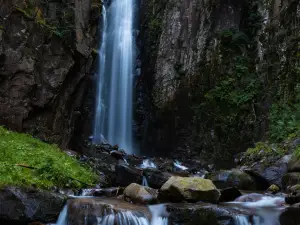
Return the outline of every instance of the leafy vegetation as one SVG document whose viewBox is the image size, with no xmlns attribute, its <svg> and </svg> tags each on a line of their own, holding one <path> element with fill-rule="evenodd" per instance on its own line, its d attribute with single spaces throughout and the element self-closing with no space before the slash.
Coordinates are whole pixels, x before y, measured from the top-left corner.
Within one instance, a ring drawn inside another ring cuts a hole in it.
<svg viewBox="0 0 300 225">
<path fill-rule="evenodd" d="M 65 2 L 61 2 L 61 10 L 57 10 L 57 12 L 54 12 L 58 15 L 54 18 L 46 18 L 44 15 L 43 10 L 43 6 L 47 6 L 48 2 L 47 1 L 43 1 L 42 0 L 41 5 L 37 5 L 34 1 L 28 0 L 24 0 L 23 2 L 24 6 L 20 7 L 16 6 L 15 9 L 22 13 L 23 13 L 26 18 L 34 20 L 36 23 L 47 29 L 47 31 L 60 37 L 66 39 L 70 38 L 74 30 L 73 19 L 73 13 L 69 5 Z"/>
<path fill-rule="evenodd" d="M 260 157 L 260 158 L 264 157 L 273 156 L 282 156 L 287 153 L 287 150 L 283 148 L 278 145 L 272 145 L 272 146 L 267 143 L 262 142 L 258 142 L 257 144 L 256 142 L 255 148 L 249 148 L 246 153 L 248 155 L 255 155 Z"/>
<path fill-rule="evenodd" d="M 78 188 L 89 185 L 93 185 L 97 182 L 96 175 L 87 166 L 79 164 L 76 159 L 72 158 L 61 151 L 57 146 L 44 143 L 31 137 L 30 135 L 12 132 L 0 126 L 0 185 L 35 186 L 41 188 L 47 189 L 54 186 L 61 187 Z"/>
</svg>

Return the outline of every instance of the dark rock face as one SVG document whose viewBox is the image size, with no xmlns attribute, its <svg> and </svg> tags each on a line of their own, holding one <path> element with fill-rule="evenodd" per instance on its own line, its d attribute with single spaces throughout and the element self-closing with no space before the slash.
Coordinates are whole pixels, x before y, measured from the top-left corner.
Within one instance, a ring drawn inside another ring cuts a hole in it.
<svg viewBox="0 0 300 225">
<path fill-rule="evenodd" d="M 242 194 L 237 188 L 233 187 L 229 188 L 227 188 L 220 190 L 221 194 L 221 198 L 220 196 L 219 202 L 227 202 L 236 200 L 236 199 L 242 195 Z"/>
<path fill-rule="evenodd" d="M 297 68 L 298 62 L 297 55 L 299 38 L 299 1 L 291 1 L 287 0 L 267 2 L 261 1 L 252 1 L 222 0 L 218 1 L 190 0 L 164 0 L 160 1 L 150 0 L 142 3 L 142 15 L 143 20 L 141 38 L 143 42 L 142 55 L 142 76 L 137 88 L 139 98 L 141 94 L 143 104 L 138 105 L 139 131 L 144 149 L 152 150 L 159 154 L 163 153 L 184 158 L 200 155 L 205 159 L 217 162 L 221 166 L 231 166 L 233 155 L 248 147 L 265 137 L 269 127 L 268 119 L 271 105 L 277 103 L 278 98 L 288 104 L 287 99 L 297 101 L 293 96 L 299 81 L 299 76 L 295 73 L 291 76 L 291 68 Z M 244 89 L 250 82 L 254 82 L 250 89 L 258 91 L 253 95 Z M 247 81 L 242 79 L 236 79 L 236 74 L 247 77 Z M 286 87 L 281 90 L 274 88 L 282 84 Z M 240 71 L 240 65 L 249 72 Z M 252 80 L 252 74 L 257 74 Z M 240 64 L 241 60 L 246 62 Z"/>
<path fill-rule="evenodd" d="M 70 0 L 62 2 L 44 3 L 40 1 L 28 1 L 14 0 L 1 2 L 0 12 L 0 125 L 4 125 L 14 130 L 30 133 L 44 140 L 60 144 L 63 148 L 68 145 L 75 129 L 75 122 L 82 116 L 80 111 L 93 65 L 92 48 L 96 48 L 96 30 L 99 12 L 95 17 L 89 0 L 82 3 L 77 0 Z"/>
<path fill-rule="evenodd" d="M 26 224 L 30 222 L 36 221 L 40 221 L 44 223 L 48 223 L 55 222 L 66 201 L 66 196 L 54 193 L 49 193 L 49 192 L 31 189 L 27 189 L 11 187 L 0 189 L 0 221 L 4 221 L 4 224 Z"/>
</svg>

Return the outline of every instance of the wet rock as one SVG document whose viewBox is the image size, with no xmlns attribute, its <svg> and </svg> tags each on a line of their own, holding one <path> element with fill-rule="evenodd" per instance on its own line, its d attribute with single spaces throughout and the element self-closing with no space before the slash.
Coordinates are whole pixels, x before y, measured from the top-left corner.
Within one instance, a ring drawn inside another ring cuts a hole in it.
<svg viewBox="0 0 300 225">
<path fill-rule="evenodd" d="M 55 222 L 68 197 L 57 193 L 52 193 L 44 191 L 26 188 L 8 187 L 0 189 L 0 219 L 1 223 L 8 224 L 25 224 L 30 222 L 39 221 L 43 223 L 48 223 Z"/>
<path fill-rule="evenodd" d="M 131 184 L 125 188 L 124 193 L 125 200 L 126 199 L 128 199 L 134 203 L 138 203 L 143 204 L 153 203 L 157 202 L 157 199 L 158 191 L 150 188 L 145 187 L 135 183 L 133 183 Z"/>
<path fill-rule="evenodd" d="M 300 172 L 300 158 L 292 157 L 293 158 L 289 161 L 288 166 L 288 171 L 291 172 Z"/>
<path fill-rule="evenodd" d="M 274 184 L 270 186 L 267 190 L 267 192 L 274 194 L 278 193 L 280 190 L 280 188 L 276 185 Z"/>
<path fill-rule="evenodd" d="M 280 216 L 280 224 L 283 225 L 299 225 L 300 223 L 300 203 L 299 203 L 287 208 Z"/>
<path fill-rule="evenodd" d="M 121 195 L 123 194 L 124 188 L 120 187 L 110 187 L 112 188 L 108 188 L 102 189 L 103 195 L 107 197 L 112 197 L 116 196 Z"/>
<path fill-rule="evenodd" d="M 291 186 L 288 190 L 289 192 L 297 194 L 298 192 L 300 195 L 300 184 L 296 184 L 298 185 Z"/>
<path fill-rule="evenodd" d="M 219 191 L 212 182 L 211 180 L 195 177 L 171 177 L 160 189 L 158 198 L 162 201 L 177 202 L 183 201 L 194 202 L 201 201 L 214 203 L 218 201 L 221 195 Z"/>
<path fill-rule="evenodd" d="M 169 219 L 173 224 L 182 225 L 194 225 L 198 224 L 205 225 L 235 225 L 234 217 L 239 214 L 239 212 L 225 207 L 214 205 L 203 203 L 189 204 L 185 204 L 179 203 L 181 204 L 167 204 L 166 207 L 169 214 Z"/>
<path fill-rule="evenodd" d="M 110 155 L 117 159 L 118 160 L 123 159 L 126 154 L 123 154 L 125 153 L 120 151 L 114 150 L 110 152 Z"/>
<path fill-rule="evenodd" d="M 141 184 L 143 179 L 142 170 L 140 170 L 125 164 L 126 163 L 120 162 L 115 166 L 116 174 L 116 182 L 115 180 L 116 186 L 120 186 L 125 187 L 131 184 L 132 183 L 136 183 Z"/>
<path fill-rule="evenodd" d="M 226 202 L 233 201 L 242 195 L 242 194 L 238 189 L 234 187 L 229 187 L 231 188 L 228 188 L 220 190 L 221 194 L 221 196 L 219 200 L 219 202 Z"/>
<path fill-rule="evenodd" d="M 282 185 L 285 190 L 288 186 L 293 186 L 299 184 L 300 184 L 300 172 L 291 172 L 293 173 L 288 173 L 283 176 L 282 181 Z"/>
<path fill-rule="evenodd" d="M 144 217 L 149 218 L 149 212 L 147 208 L 143 206 L 139 205 L 134 205 L 126 202 L 122 200 L 115 199 L 91 198 L 82 198 L 78 199 L 69 200 L 68 207 L 68 225 L 80 225 L 84 224 L 89 225 L 93 225 L 97 224 L 97 218 L 101 218 L 106 217 L 106 218 L 110 215 L 114 215 L 112 224 L 120 224 L 120 219 L 125 219 L 124 216 L 128 210 L 130 211 L 130 215 L 133 215 L 137 217 Z M 132 220 L 132 216 L 128 222 L 128 224 L 136 224 Z"/>
<path fill-rule="evenodd" d="M 285 201 L 286 203 L 291 205 L 295 204 L 300 203 L 300 194 L 296 194 L 294 195 L 289 195 L 285 197 Z"/>
<path fill-rule="evenodd" d="M 288 172 L 288 163 L 291 159 L 291 155 L 287 155 L 283 157 L 276 156 L 264 157 L 258 157 L 253 163 L 253 159 L 249 158 L 251 156 L 249 156 L 244 153 L 245 154 L 242 154 L 244 158 L 242 164 L 244 164 L 241 168 L 241 169 L 249 174 L 255 179 L 259 182 L 256 182 L 261 186 L 260 190 L 266 190 L 271 184 L 275 184 L 280 187 L 282 188 L 282 176 Z M 267 181 L 268 183 L 264 182 Z"/>
<path fill-rule="evenodd" d="M 232 169 L 234 170 L 224 170 L 206 174 L 205 178 L 212 180 L 212 181 L 216 186 L 218 188 L 222 189 L 230 187 L 235 187 L 242 190 L 256 190 L 257 186 L 255 181 L 251 176 L 246 173 L 242 171 L 237 169 Z"/>
<path fill-rule="evenodd" d="M 145 169 L 143 172 L 143 173 L 146 178 L 148 182 L 149 187 L 157 189 L 160 189 L 163 185 L 164 183 L 168 181 L 168 179 L 172 176 L 171 174 L 166 172 L 162 172 L 158 170 L 154 169 Z"/>
</svg>

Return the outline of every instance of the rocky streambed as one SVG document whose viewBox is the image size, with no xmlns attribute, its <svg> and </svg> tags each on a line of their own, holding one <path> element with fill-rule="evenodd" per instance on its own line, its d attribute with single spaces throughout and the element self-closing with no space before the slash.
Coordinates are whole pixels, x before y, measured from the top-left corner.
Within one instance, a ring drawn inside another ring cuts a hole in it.
<svg viewBox="0 0 300 225">
<path fill-rule="evenodd" d="M 273 225 L 277 224 L 286 225 L 300 225 L 300 190 L 298 177 L 300 173 L 298 161 L 289 155 L 283 156 L 275 160 L 275 164 L 267 166 L 263 171 L 280 166 L 286 168 L 275 182 L 265 175 L 254 169 L 256 164 L 252 165 L 239 163 L 237 168 L 229 170 L 215 170 L 213 166 L 196 159 L 181 163 L 175 159 L 157 158 L 145 158 L 127 154 L 116 146 L 104 145 L 98 145 L 91 148 L 88 155 L 82 155 L 69 151 L 68 153 L 82 162 L 88 163 L 99 175 L 99 184 L 88 189 L 78 190 L 59 189 L 55 188 L 50 192 L 24 188 L 10 187 L 2 188 L 0 192 L 0 217 L 4 224 L 44 224 L 51 223 L 75 225 L 90 225 L 94 224 L 119 225 L 137 224 L 146 225 L 176 224 L 189 225 L 216 225 L 220 224 L 235 225 L 251 224 L 256 225 Z"/>
</svg>

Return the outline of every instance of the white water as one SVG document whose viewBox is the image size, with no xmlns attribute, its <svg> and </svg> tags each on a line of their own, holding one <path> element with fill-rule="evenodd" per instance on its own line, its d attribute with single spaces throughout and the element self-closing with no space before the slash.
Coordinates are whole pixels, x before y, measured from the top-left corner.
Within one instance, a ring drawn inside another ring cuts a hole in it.
<svg viewBox="0 0 300 225">
<path fill-rule="evenodd" d="M 246 210 L 247 211 L 255 216 L 253 220 L 253 225 L 280 225 L 279 218 L 280 215 L 284 209 L 283 205 L 285 201 L 283 197 L 264 196 L 262 197 L 258 201 L 252 202 L 232 202 L 226 203 L 232 206 L 237 208 Z M 240 216 L 236 217 L 236 225 L 251 225 L 251 224 L 245 216 Z"/>
<path fill-rule="evenodd" d="M 140 167 L 141 168 L 143 169 L 148 168 L 157 168 L 157 167 L 154 162 L 153 163 L 150 159 L 146 159 L 145 161 L 144 159 Z"/>
<path fill-rule="evenodd" d="M 67 206 L 66 204 L 60 214 L 56 223 L 56 225 L 67 225 L 67 215 L 68 213 Z"/>
<path fill-rule="evenodd" d="M 116 213 L 115 214 L 113 210 L 107 210 L 105 213 L 106 215 L 97 218 L 97 225 L 112 225 L 116 224 L 121 225 L 168 225 L 168 214 L 166 210 L 164 205 L 160 204 L 162 205 L 153 205 L 149 206 L 149 210 L 150 210 L 152 216 L 151 221 L 146 217 L 138 213 L 133 212 L 129 211 L 123 211 Z M 67 219 L 68 215 L 67 205 L 65 205 L 59 216 L 58 221 L 57 219 L 56 225 L 67 225 L 68 223 Z"/>
<path fill-rule="evenodd" d="M 151 213 L 152 217 L 150 225 L 168 225 L 168 212 L 167 212 L 164 204 L 160 204 L 158 205 L 151 205 L 150 204 L 149 209 Z"/>
<path fill-rule="evenodd" d="M 174 165 L 175 167 L 181 170 L 187 170 L 188 168 L 184 166 L 177 160 L 175 160 Z"/>
<path fill-rule="evenodd" d="M 133 81 L 135 50 L 135 44 L 133 32 L 134 8 L 135 0 L 112 0 L 110 5 L 105 4 L 103 11 L 102 42 L 100 47 L 98 76 L 97 87 L 95 121 L 93 139 L 93 143 L 101 143 L 102 139 L 101 135 L 103 135 L 111 145 L 117 144 L 129 153 L 133 153 L 132 128 L 132 115 Z"/>
<path fill-rule="evenodd" d="M 149 186 L 148 182 L 145 176 L 143 176 L 142 182 L 142 186 L 150 187 Z"/>
</svg>

